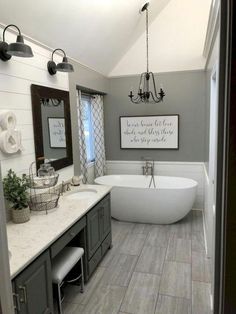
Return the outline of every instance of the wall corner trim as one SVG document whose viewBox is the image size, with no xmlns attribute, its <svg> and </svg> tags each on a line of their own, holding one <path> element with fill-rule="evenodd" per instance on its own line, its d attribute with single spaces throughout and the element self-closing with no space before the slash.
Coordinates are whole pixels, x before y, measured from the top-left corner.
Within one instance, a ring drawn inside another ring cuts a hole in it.
<svg viewBox="0 0 236 314">
<path fill-rule="evenodd" d="M 207 69 L 207 68 L 212 50 L 213 49 L 218 30 L 219 30 L 220 20 L 220 11 L 219 9 L 220 5 L 220 1 L 218 1 L 216 0 L 214 6 L 212 3 L 210 10 L 209 18 L 208 23 L 206 35 L 203 52 L 203 55 L 206 59 L 205 69 Z"/>
<path fill-rule="evenodd" d="M 208 204 L 208 197 L 206 192 L 206 186 L 209 187 L 209 178 L 207 168 L 205 163 L 203 163 L 204 181 L 205 181 L 204 186 L 205 186 L 204 191 L 204 197 L 205 203 L 204 201 L 203 219 L 203 225 L 204 235 L 204 239 L 206 254 L 208 258 L 211 258 L 210 249 L 210 244 L 208 238 L 208 234 L 209 232 L 206 219 L 205 216 L 205 211 L 207 210 L 206 205 L 207 202 Z"/>
</svg>

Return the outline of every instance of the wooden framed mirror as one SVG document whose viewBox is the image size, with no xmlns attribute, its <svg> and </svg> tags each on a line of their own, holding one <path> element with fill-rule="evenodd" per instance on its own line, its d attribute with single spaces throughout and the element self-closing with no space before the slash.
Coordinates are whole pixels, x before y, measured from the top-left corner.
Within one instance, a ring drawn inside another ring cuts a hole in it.
<svg viewBox="0 0 236 314">
<path fill-rule="evenodd" d="M 43 161 L 42 158 L 49 159 L 52 166 L 57 170 L 73 164 L 72 151 L 71 122 L 69 96 L 69 92 L 43 86 L 31 84 L 32 108 L 33 118 L 34 138 L 37 169 Z"/>
</svg>

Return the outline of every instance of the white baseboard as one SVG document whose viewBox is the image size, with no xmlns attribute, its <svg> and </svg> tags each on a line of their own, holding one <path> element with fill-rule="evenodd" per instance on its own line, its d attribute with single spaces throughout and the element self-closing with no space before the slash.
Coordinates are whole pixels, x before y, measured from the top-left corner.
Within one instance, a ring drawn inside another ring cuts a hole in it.
<svg viewBox="0 0 236 314">
<path fill-rule="evenodd" d="M 204 242 L 206 254 L 206 255 L 209 259 L 210 257 L 208 246 L 207 235 L 206 225 L 204 211 L 203 209 L 203 226 L 204 238 Z"/>
<path fill-rule="evenodd" d="M 210 297 L 210 304 L 211 310 L 213 313 L 213 296 L 211 292 Z"/>
<path fill-rule="evenodd" d="M 204 181 L 205 179 L 204 186 L 204 192 L 205 196 L 204 203 L 203 220 L 204 226 L 204 237 L 206 249 L 206 254 L 208 258 L 211 258 L 211 249 L 212 243 L 211 239 L 213 236 L 214 235 L 210 234 L 212 232 L 211 228 L 212 229 L 211 225 L 212 223 L 211 219 L 213 219 L 213 216 L 210 215 L 209 200 L 209 179 L 207 170 L 204 163 L 203 169 L 204 171 Z"/>
</svg>

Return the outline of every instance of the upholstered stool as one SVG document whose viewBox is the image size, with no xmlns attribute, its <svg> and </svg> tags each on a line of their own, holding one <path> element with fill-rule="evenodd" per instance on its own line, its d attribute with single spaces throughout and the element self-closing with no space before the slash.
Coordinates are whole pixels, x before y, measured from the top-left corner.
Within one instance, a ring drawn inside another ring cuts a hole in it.
<svg viewBox="0 0 236 314">
<path fill-rule="evenodd" d="M 80 259 L 81 265 L 81 274 L 74 279 L 66 282 L 73 282 L 81 278 L 81 292 L 83 292 L 84 286 L 83 262 L 83 259 L 84 249 L 79 247 L 65 247 L 54 259 L 52 263 L 52 282 L 57 285 L 57 297 L 59 313 L 61 314 L 62 312 L 62 307 L 61 286 L 63 285 L 64 281 L 63 281 L 66 276 L 70 271 L 78 262 Z"/>
</svg>

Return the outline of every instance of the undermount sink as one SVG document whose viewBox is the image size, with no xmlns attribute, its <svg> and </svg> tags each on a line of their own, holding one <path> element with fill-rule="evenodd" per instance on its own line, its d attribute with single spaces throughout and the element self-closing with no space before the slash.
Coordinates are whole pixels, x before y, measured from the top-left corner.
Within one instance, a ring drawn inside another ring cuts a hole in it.
<svg viewBox="0 0 236 314">
<path fill-rule="evenodd" d="M 65 195 L 65 197 L 69 198 L 71 200 L 88 199 L 96 195 L 97 193 L 98 192 L 94 189 L 81 189 L 79 190 L 70 192 Z"/>
</svg>

